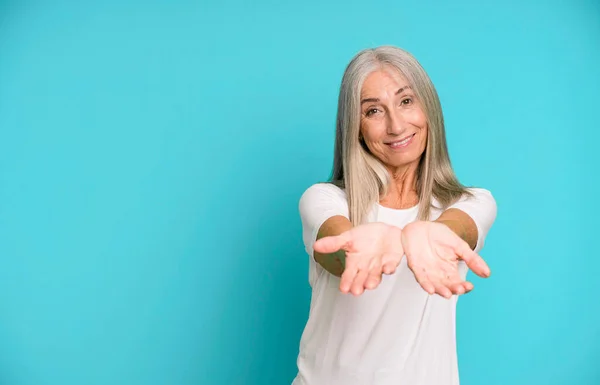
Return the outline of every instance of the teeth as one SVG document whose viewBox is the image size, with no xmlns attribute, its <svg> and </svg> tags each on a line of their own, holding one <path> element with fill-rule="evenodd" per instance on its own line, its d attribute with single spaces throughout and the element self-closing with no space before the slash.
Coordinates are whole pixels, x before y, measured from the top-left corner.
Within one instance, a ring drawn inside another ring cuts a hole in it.
<svg viewBox="0 0 600 385">
<path fill-rule="evenodd" d="M 412 137 L 412 134 L 411 136 L 401 141 L 395 142 L 390 145 L 394 146 L 397 146 L 406 144 Z"/>
</svg>

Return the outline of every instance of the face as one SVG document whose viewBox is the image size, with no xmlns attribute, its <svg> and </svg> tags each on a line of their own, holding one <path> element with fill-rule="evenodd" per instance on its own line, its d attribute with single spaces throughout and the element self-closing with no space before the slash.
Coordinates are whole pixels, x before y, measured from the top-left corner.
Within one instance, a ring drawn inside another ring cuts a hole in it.
<svg viewBox="0 0 600 385">
<path fill-rule="evenodd" d="M 361 90 L 361 135 L 370 152 L 392 170 L 404 169 L 409 166 L 416 166 L 425 150 L 427 135 L 427 121 L 426 116 L 413 91 L 404 77 L 397 71 L 388 68 L 371 73 L 366 79 Z"/>
</svg>

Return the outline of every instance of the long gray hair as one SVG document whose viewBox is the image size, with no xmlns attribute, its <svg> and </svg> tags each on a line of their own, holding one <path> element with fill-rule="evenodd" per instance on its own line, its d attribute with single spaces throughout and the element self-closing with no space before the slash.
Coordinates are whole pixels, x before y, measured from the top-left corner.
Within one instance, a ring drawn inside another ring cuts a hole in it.
<svg viewBox="0 0 600 385">
<path fill-rule="evenodd" d="M 468 190 L 458 181 L 452 168 L 448 153 L 442 109 L 437 92 L 429 77 L 416 59 L 409 52 L 389 45 L 361 51 L 350 61 L 343 75 L 339 96 L 337 116 L 333 171 L 331 177 L 331 182 L 345 189 L 349 206 L 350 221 L 355 225 L 362 223 L 371 207 L 386 195 L 391 179 L 388 171 L 382 163 L 362 146 L 359 140 L 360 128 L 360 96 L 363 83 L 369 74 L 385 66 L 395 68 L 407 79 L 427 118 L 428 128 L 426 148 L 417 170 L 417 193 L 419 197 L 419 206 L 418 219 L 428 221 L 434 198 L 445 208 L 465 194 L 469 194 Z"/>
</svg>

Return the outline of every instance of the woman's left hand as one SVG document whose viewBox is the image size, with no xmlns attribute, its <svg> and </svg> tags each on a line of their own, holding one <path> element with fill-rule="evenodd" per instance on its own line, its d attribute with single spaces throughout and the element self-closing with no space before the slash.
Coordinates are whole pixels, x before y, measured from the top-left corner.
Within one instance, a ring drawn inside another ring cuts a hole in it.
<svg viewBox="0 0 600 385">
<path fill-rule="evenodd" d="M 486 278 L 490 276 L 490 269 L 483 259 L 469 247 L 469 245 L 444 224 L 426 221 L 418 221 L 406 225 L 402 231 L 402 242 L 408 266 L 413 272 L 420 285 L 430 294 L 436 293 L 446 298 L 450 298 L 454 294 L 463 294 L 473 289 L 472 283 L 463 280 L 460 276 L 458 268 L 458 260 L 463 260 L 472 271 L 479 276 Z"/>
</svg>

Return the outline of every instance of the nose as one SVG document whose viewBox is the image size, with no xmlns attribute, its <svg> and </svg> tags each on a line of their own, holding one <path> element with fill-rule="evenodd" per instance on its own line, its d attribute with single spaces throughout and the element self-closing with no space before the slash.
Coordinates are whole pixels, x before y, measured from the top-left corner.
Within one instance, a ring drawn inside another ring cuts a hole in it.
<svg viewBox="0 0 600 385">
<path fill-rule="evenodd" d="M 388 119 L 387 124 L 387 133 L 394 136 L 401 135 L 405 130 L 405 122 L 400 112 L 398 112 L 393 109 L 387 114 Z"/>
</svg>

